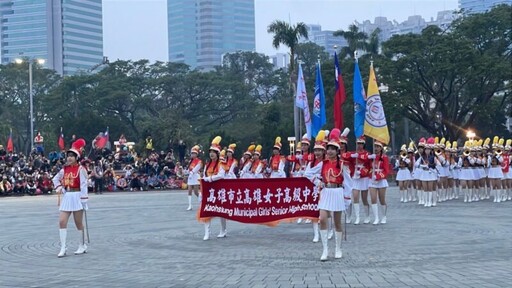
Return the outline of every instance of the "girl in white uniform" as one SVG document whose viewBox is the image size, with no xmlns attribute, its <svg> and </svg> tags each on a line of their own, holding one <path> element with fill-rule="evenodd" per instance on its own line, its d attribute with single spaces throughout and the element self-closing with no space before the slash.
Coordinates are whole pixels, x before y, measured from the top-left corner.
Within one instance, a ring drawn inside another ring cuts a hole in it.
<svg viewBox="0 0 512 288">
<path fill-rule="evenodd" d="M 188 193 L 188 206 L 187 211 L 192 210 L 192 191 L 198 198 L 199 194 L 200 171 L 202 167 L 202 161 L 198 157 L 200 150 L 200 146 L 196 145 L 191 148 L 190 155 L 191 159 L 187 170 L 188 175 L 187 179 Z"/>
<path fill-rule="evenodd" d="M 59 217 L 60 251 L 58 255 L 59 258 L 64 257 L 66 254 L 67 226 L 70 215 L 73 214 L 75 224 L 80 236 L 79 246 L 74 255 L 83 254 L 87 252 L 87 246 L 85 243 L 85 236 L 83 222 L 83 211 L 88 209 L 87 205 L 88 197 L 88 189 L 87 185 L 88 175 L 86 168 L 79 164 L 78 160 L 82 154 L 82 150 L 86 144 L 84 139 L 78 139 L 73 143 L 71 148 L 67 152 L 66 165 L 54 177 L 52 181 L 57 193 L 62 196 L 59 209 L 60 213 Z"/>
<path fill-rule="evenodd" d="M 400 198 L 400 202 L 404 202 L 406 203 L 409 201 L 407 193 L 409 185 L 409 183 L 412 179 L 411 173 L 408 166 L 412 166 L 411 160 L 408 155 L 406 146 L 405 144 L 401 146 L 400 157 L 395 162 L 394 168 L 398 170 L 396 178 L 396 182 L 397 180 L 399 185 Z"/>
</svg>

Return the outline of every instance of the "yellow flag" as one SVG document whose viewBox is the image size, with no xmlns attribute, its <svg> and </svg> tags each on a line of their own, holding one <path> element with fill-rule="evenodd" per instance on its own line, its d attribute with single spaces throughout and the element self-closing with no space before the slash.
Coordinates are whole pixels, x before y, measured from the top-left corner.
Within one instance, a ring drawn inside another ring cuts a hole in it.
<svg viewBox="0 0 512 288">
<path fill-rule="evenodd" d="M 372 64 L 370 67 L 369 84 L 368 82 L 367 95 L 366 110 L 364 128 L 364 134 L 375 139 L 376 140 L 386 144 L 388 144 L 390 139 L 389 133 L 385 116 L 383 106 L 379 92 L 376 78 L 374 70 Z"/>
</svg>

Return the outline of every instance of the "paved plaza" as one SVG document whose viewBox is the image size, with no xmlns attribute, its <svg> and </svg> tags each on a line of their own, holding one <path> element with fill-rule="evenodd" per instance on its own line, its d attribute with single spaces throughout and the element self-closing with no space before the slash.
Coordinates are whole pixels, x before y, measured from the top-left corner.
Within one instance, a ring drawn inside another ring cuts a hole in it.
<svg viewBox="0 0 512 288">
<path fill-rule="evenodd" d="M 398 189 L 392 188 L 388 191 L 389 208 L 387 225 L 348 225 L 348 241 L 343 242 L 343 259 L 333 260 L 334 240 L 330 241 L 330 259 L 326 262 L 319 261 L 322 250 L 321 243 L 312 243 L 312 224 L 286 223 L 274 228 L 228 222 L 228 238 L 216 239 L 220 224 L 217 219 L 212 221 L 212 240 L 203 242 L 203 226 L 196 222 L 194 211 L 186 211 L 187 197 L 184 191 L 121 193 L 91 195 L 89 217 L 91 243 L 87 255 L 71 255 L 77 249 L 78 234 L 71 223 L 68 228 L 68 256 L 61 259 L 56 257 L 59 247 L 57 196 L 49 196 L 0 198 L 0 287 L 510 287 L 512 280 L 512 202 L 498 203 L 486 202 L 463 203 L 461 199 L 438 204 L 435 208 L 426 208 L 410 203 L 398 203 Z"/>
</svg>

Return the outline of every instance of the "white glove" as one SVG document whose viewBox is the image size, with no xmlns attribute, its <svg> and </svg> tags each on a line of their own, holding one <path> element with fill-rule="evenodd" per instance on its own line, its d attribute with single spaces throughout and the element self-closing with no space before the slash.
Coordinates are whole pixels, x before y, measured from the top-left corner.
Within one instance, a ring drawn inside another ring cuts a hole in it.
<svg viewBox="0 0 512 288">
<path fill-rule="evenodd" d="M 372 154 L 368 156 L 368 159 L 375 159 L 376 157 L 376 155 L 374 154 Z"/>
<path fill-rule="evenodd" d="M 376 175 L 372 175 L 372 181 L 376 181 Z"/>
<path fill-rule="evenodd" d="M 303 159 L 303 155 L 299 155 L 301 154 L 295 156 L 295 158 L 299 160 L 302 160 Z"/>
<path fill-rule="evenodd" d="M 87 202 L 84 198 L 83 200 L 82 198 L 81 203 L 84 210 L 88 210 L 88 207 Z"/>
<path fill-rule="evenodd" d="M 211 182 L 211 177 L 205 177 L 203 180 L 206 182 Z"/>
<path fill-rule="evenodd" d="M 66 190 L 65 192 L 65 189 L 61 186 L 57 188 L 56 191 L 57 194 L 65 194 Z"/>
<path fill-rule="evenodd" d="M 356 158 L 360 155 L 358 153 L 354 153 L 349 156 L 352 158 Z"/>
<path fill-rule="evenodd" d="M 272 171 L 271 168 L 266 168 L 266 172 L 269 173 L 273 172 Z"/>
<path fill-rule="evenodd" d="M 361 173 L 360 170 L 356 170 L 355 173 L 356 176 L 360 176 Z"/>
</svg>

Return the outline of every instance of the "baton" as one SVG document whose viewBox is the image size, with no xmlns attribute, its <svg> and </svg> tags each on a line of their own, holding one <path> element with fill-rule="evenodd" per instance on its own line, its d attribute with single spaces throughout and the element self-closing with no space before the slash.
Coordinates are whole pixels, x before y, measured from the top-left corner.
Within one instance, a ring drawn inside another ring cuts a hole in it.
<svg viewBox="0 0 512 288">
<path fill-rule="evenodd" d="M 87 213 L 85 208 L 84 211 L 85 225 L 87 236 L 87 243 L 90 244 L 89 230 L 87 218 Z M 83 236 L 84 240 L 83 243 L 85 243 L 85 236 L 83 232 Z"/>
</svg>

